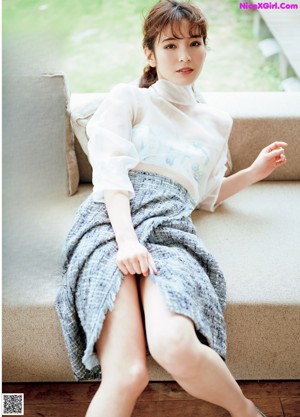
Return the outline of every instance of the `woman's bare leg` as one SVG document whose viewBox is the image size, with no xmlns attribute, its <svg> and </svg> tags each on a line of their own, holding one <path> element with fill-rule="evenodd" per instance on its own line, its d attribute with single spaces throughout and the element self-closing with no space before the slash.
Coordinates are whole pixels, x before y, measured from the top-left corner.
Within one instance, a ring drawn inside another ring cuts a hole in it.
<svg viewBox="0 0 300 417">
<path fill-rule="evenodd" d="M 87 411 L 86 417 L 129 417 L 132 413 L 137 399 L 148 383 L 148 377 L 146 365 L 146 357 L 145 340 L 138 295 L 138 291 L 135 277 L 131 275 L 127 275 L 124 279 L 116 299 L 113 311 L 107 314 L 100 337 L 96 343 L 96 348 L 102 371 L 102 380 L 100 386 L 93 399 Z"/>
<path fill-rule="evenodd" d="M 200 343 L 196 335 L 193 323 L 189 318 L 169 312 L 166 307 L 157 285 L 147 278 L 141 278 L 140 287 L 145 316 L 147 337 L 150 353 L 159 364 L 169 372 L 178 383 L 190 394 L 196 397 L 220 406 L 229 411 L 232 417 L 259 417 L 254 404 L 244 396 L 239 386 L 218 354 L 212 349 Z"/>
</svg>

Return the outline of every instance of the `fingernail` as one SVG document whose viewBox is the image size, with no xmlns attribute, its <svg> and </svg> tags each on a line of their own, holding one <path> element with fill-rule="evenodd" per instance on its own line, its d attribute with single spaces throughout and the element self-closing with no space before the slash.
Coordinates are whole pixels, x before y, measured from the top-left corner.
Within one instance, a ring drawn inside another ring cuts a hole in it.
<svg viewBox="0 0 300 417">
<path fill-rule="evenodd" d="M 157 272 L 156 268 L 150 267 L 149 265 L 149 270 L 153 272 L 155 276 L 156 274 L 157 276 Z"/>
</svg>

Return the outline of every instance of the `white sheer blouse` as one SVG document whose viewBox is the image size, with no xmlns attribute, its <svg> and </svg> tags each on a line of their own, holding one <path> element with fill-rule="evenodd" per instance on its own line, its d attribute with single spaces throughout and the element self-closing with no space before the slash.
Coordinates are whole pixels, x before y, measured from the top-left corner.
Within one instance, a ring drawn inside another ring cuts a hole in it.
<svg viewBox="0 0 300 417">
<path fill-rule="evenodd" d="M 180 86 L 166 80 L 159 80 L 149 88 L 141 88 L 128 84 L 119 84 L 113 88 L 99 107 L 89 122 L 86 129 L 89 140 L 88 146 L 90 162 L 93 168 L 93 199 L 97 202 L 103 202 L 104 190 L 128 190 L 130 198 L 134 198 L 134 191 L 128 175 L 129 170 L 144 170 L 161 174 L 178 182 L 187 189 L 194 202 L 195 207 L 210 211 L 214 210 L 219 191 L 226 169 L 228 142 L 233 120 L 229 115 L 206 104 L 197 102 L 192 86 Z"/>
</svg>

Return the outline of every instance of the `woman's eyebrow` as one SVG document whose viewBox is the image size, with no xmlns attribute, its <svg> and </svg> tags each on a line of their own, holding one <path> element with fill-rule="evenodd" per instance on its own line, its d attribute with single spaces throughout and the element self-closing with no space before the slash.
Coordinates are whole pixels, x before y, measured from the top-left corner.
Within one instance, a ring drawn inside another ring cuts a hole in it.
<svg viewBox="0 0 300 417">
<path fill-rule="evenodd" d="M 182 38 L 167 37 L 169 38 L 165 38 L 162 42 L 163 44 L 163 42 L 167 42 L 173 40 L 171 41 L 180 39 Z"/>
<path fill-rule="evenodd" d="M 173 37 L 167 37 L 169 38 L 165 38 L 162 42 L 162 43 L 165 42 L 177 40 L 183 39 L 185 38 Z M 187 38 L 185 39 L 199 38 L 203 37 L 200 35 L 193 35 Z"/>
</svg>

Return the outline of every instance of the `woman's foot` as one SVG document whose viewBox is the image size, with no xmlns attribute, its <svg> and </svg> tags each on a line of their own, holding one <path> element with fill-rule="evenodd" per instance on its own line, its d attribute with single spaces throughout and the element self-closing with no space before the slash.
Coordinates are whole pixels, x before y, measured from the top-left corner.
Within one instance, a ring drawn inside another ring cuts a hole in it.
<svg viewBox="0 0 300 417">
<path fill-rule="evenodd" d="M 256 417 L 266 417 L 265 414 L 263 414 L 261 410 L 257 407 L 255 405 L 250 399 L 249 402 L 250 400 L 249 406 L 249 410 L 251 410 L 250 412 L 252 413 L 251 416 Z M 250 413 L 249 416 L 250 417 Z"/>
<path fill-rule="evenodd" d="M 259 417 L 262 416 L 262 417 L 266 417 L 266 416 L 257 406 L 256 408 L 258 412 Z"/>
<path fill-rule="evenodd" d="M 240 411 L 236 414 L 231 414 L 232 417 L 266 417 L 255 405 L 251 400 L 247 399 L 247 401 L 245 409 L 242 411 Z"/>
</svg>

